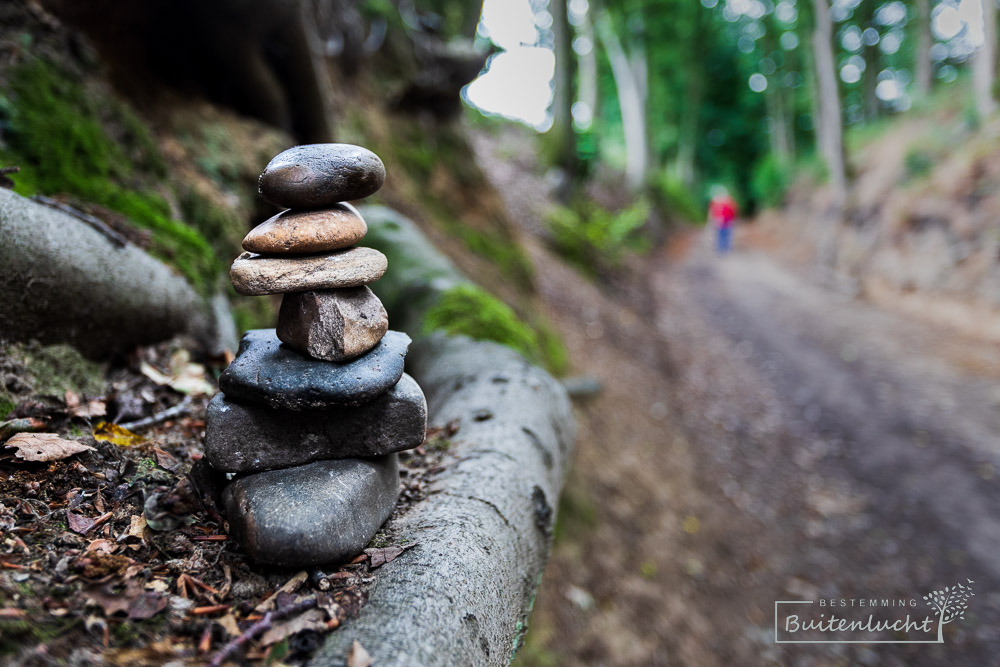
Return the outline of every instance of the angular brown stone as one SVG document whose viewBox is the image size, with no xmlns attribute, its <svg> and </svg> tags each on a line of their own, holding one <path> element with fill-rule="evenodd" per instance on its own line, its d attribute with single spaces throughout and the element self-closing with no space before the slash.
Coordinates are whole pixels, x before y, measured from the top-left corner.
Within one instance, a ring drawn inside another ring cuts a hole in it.
<svg viewBox="0 0 1000 667">
<path fill-rule="evenodd" d="M 377 345 L 388 329 L 387 313 L 379 298 L 367 287 L 362 287 L 292 293 L 284 295 L 281 306 L 276 330 L 278 338 L 288 346 L 313 358 L 330 361 L 341 362 L 363 354 Z"/>
<path fill-rule="evenodd" d="M 321 208 L 339 202 L 361 199 L 375 193 L 385 181 L 385 168 L 378 156 L 363 147 L 346 144 L 312 144 L 293 147 L 275 156 L 269 163 L 260 177 L 259 188 L 261 195 L 270 202 L 283 207 L 295 209 Z"/>
<path fill-rule="evenodd" d="M 358 247 L 316 255 L 277 257 L 269 257 L 247 252 L 240 255 L 231 266 L 230 277 L 237 292 L 246 295 L 261 295 L 362 286 L 376 281 L 383 275 L 387 267 L 387 259 L 382 253 L 370 248 Z"/>
<path fill-rule="evenodd" d="M 308 211 L 287 210 L 263 222 L 248 233 L 242 243 L 244 249 L 251 252 L 266 254 L 295 254 L 325 252 L 353 246 L 367 234 L 367 225 L 355 208 L 347 204 L 336 204 L 327 209 Z"/>
</svg>

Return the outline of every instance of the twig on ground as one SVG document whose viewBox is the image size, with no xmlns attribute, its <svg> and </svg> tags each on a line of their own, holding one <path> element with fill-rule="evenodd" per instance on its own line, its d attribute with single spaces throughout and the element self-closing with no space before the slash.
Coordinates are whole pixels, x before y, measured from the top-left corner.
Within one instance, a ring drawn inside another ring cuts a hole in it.
<svg viewBox="0 0 1000 667">
<path fill-rule="evenodd" d="M 219 667 L 246 644 L 263 634 L 271 628 L 273 622 L 310 609 L 317 605 L 317 598 L 309 598 L 283 608 L 267 612 L 263 618 L 249 627 L 237 637 L 226 644 L 220 651 L 215 654 L 209 663 L 210 667 Z"/>
<path fill-rule="evenodd" d="M 170 419 L 178 417 L 187 414 L 192 409 L 192 400 L 189 395 L 179 404 L 146 418 L 132 422 L 123 423 L 118 425 L 130 431 L 134 431 L 148 427 Z"/>
</svg>

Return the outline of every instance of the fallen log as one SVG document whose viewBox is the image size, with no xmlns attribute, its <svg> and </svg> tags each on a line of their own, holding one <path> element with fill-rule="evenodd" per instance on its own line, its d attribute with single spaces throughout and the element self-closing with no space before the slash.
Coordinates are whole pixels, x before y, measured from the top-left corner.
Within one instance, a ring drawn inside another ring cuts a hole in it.
<svg viewBox="0 0 1000 667">
<path fill-rule="evenodd" d="M 432 426 L 458 425 L 440 472 L 433 480 L 425 498 L 389 521 L 383 529 L 394 540 L 417 545 L 375 570 L 375 582 L 361 614 L 330 635 L 311 663 L 317 665 L 346 665 L 355 642 L 364 647 L 377 665 L 507 665 L 518 648 L 549 551 L 557 505 L 573 444 L 575 429 L 569 398 L 562 384 L 506 346 L 436 333 L 421 340 L 422 311 L 432 305 L 443 290 L 466 280 L 423 236 L 413 223 L 390 209 L 369 206 L 363 210 L 372 244 L 387 254 L 392 269 L 375 286 L 390 312 L 394 327 L 402 327 L 417 340 L 407 358 L 407 369 L 421 385 L 428 400 L 429 422 Z"/>
<path fill-rule="evenodd" d="M 569 400 L 562 386 L 546 372 L 499 344 L 437 334 L 415 344 L 407 361 L 428 398 L 429 424 L 441 426 L 457 419 L 459 424 L 442 471 L 428 491 L 428 498 L 388 523 L 384 531 L 417 545 L 378 569 L 373 590 L 360 615 L 331 635 L 312 663 L 319 665 L 344 665 L 354 640 L 360 642 L 378 665 L 507 665 L 520 643 L 533 598 L 548 556 L 557 504 L 574 439 L 574 424 Z"/>
<path fill-rule="evenodd" d="M 0 191 L 0 339 L 15 341 L 36 339 L 44 343 L 71 343 L 87 356 L 98 358 L 184 333 L 192 335 L 208 352 L 216 353 L 227 347 L 235 350 L 235 332 L 223 297 L 210 300 L 201 297 L 181 275 L 134 245 L 121 245 L 82 220 L 57 209 L 33 202 L 5 189 Z"/>
</svg>

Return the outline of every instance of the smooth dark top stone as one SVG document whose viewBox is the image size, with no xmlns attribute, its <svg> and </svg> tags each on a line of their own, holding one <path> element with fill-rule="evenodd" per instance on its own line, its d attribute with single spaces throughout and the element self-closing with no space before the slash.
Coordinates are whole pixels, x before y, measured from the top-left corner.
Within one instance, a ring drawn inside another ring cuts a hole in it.
<svg viewBox="0 0 1000 667">
<path fill-rule="evenodd" d="M 278 206 L 294 209 L 321 208 L 335 203 L 361 199 L 375 193 L 383 185 L 385 178 L 385 168 L 378 156 L 365 148 L 348 144 L 313 144 L 293 147 L 277 155 L 270 161 L 259 179 L 259 192 L 266 200 Z"/>
<path fill-rule="evenodd" d="M 372 400 L 384 394 L 399 381 L 403 373 L 404 361 L 411 339 L 403 333 L 390 330 L 371 351 L 348 362 L 340 363 L 311 359 L 296 352 L 280 342 L 274 329 L 247 330 L 242 339 L 236 358 L 220 376 L 219 385 L 227 398 L 267 405 L 276 409 L 282 408 L 298 410 L 336 405 L 358 405 Z"/>
<path fill-rule="evenodd" d="M 379 456 L 417 447 L 424 441 L 427 419 L 426 400 L 417 382 L 405 373 L 399 383 L 383 396 L 361 406 L 342 406 L 300 411 L 277 410 L 231 400 L 218 393 L 208 405 L 206 421 L 205 456 L 216 470 L 233 473 L 259 472 L 295 466 L 320 460 Z"/>
<path fill-rule="evenodd" d="M 384 457 L 322 461 L 296 467 L 259 473 L 238 478 L 223 490 L 223 500 L 232 533 L 253 561 L 287 568 L 340 563 L 360 553 L 392 512 L 399 493 L 399 477 L 397 455 L 391 454 Z"/>
</svg>

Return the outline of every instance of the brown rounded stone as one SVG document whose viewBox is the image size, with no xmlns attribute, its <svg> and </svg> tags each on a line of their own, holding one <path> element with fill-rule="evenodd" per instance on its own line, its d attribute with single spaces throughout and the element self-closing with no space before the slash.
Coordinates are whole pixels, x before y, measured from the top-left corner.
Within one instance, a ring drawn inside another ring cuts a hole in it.
<svg viewBox="0 0 1000 667">
<path fill-rule="evenodd" d="M 292 293 L 284 296 L 281 305 L 276 332 L 279 339 L 288 346 L 313 358 L 329 361 L 342 362 L 365 353 L 377 345 L 388 330 L 388 320 L 386 310 L 378 297 L 367 287 L 362 287 Z"/>
<path fill-rule="evenodd" d="M 259 191 L 267 201 L 286 208 L 299 209 L 321 208 L 339 202 L 361 199 L 375 193 L 385 181 L 385 168 L 378 156 L 365 148 L 348 144 L 312 144 L 293 147 L 275 156 L 266 167 L 259 180 Z"/>
<path fill-rule="evenodd" d="M 370 248 L 357 247 L 349 249 L 314 255 L 298 256 L 271 257 L 245 252 L 234 261 L 230 271 L 230 277 L 237 292 L 244 295 L 264 295 L 362 286 L 375 282 L 383 275 L 387 267 L 387 259 L 382 253 Z"/>
<path fill-rule="evenodd" d="M 263 222 L 248 233 L 242 243 L 244 249 L 251 252 L 266 254 L 313 253 L 330 251 L 353 246 L 367 234 L 367 225 L 354 208 L 347 204 L 335 204 L 331 208 L 312 211 L 301 211 L 287 210 Z"/>
</svg>

